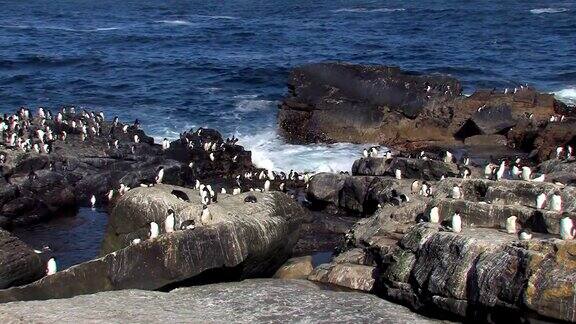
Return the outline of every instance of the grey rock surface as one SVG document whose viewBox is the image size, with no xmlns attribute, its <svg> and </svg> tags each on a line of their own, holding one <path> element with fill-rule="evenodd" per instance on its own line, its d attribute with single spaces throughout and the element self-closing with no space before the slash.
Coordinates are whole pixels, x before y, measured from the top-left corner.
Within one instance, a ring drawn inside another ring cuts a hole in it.
<svg viewBox="0 0 576 324">
<path fill-rule="evenodd" d="M 135 290 L 114 291 L 75 297 L 70 299 L 11 303 L 0 305 L 0 319 L 5 323 L 185 323 L 272 323 L 285 322 L 318 323 L 431 323 L 439 321 L 426 318 L 412 312 L 407 308 L 365 293 L 320 290 L 315 284 L 301 280 L 288 280 L 259 279 L 175 289 L 169 293 Z"/>
</svg>

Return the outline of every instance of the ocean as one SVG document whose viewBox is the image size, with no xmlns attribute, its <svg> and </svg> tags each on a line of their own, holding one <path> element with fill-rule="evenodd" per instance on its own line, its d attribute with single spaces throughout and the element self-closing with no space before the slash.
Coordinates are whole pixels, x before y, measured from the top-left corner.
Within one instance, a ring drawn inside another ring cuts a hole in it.
<svg viewBox="0 0 576 324">
<path fill-rule="evenodd" d="M 392 65 L 416 72 L 450 74 L 462 80 L 467 94 L 478 88 L 510 88 L 527 83 L 543 91 L 555 92 L 559 99 L 576 104 L 576 1 L 463 1 L 459 0 L 383 1 L 244 1 L 138 1 L 2 0 L 0 5 L 0 112 L 12 112 L 19 106 L 55 108 L 66 103 L 106 112 L 108 119 L 116 115 L 125 121 L 140 120 L 146 132 L 157 138 L 177 138 L 180 132 L 201 126 L 217 128 L 226 136 L 240 136 L 240 144 L 251 150 L 255 164 L 270 169 L 320 171 L 348 170 L 361 151 L 361 146 L 344 143 L 329 145 L 288 145 L 276 133 L 276 108 L 286 91 L 286 82 L 291 68 L 304 63 L 330 61 Z"/>
</svg>

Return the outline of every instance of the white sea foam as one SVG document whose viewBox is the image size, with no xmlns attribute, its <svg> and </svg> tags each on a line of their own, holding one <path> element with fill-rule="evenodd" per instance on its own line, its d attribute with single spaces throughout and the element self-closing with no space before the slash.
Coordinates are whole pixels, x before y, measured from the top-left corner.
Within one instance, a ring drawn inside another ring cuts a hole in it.
<svg viewBox="0 0 576 324">
<path fill-rule="evenodd" d="M 53 30 L 71 32 L 92 32 L 107 31 L 123 29 L 120 27 L 106 27 L 87 29 L 81 29 L 62 26 L 41 26 L 19 25 L 0 25 L 0 28 L 17 29 L 24 29 L 47 30 Z"/>
<path fill-rule="evenodd" d="M 536 14 L 543 14 L 560 13 L 568 11 L 570 9 L 564 8 L 553 8 L 549 7 L 547 8 L 539 8 L 530 10 L 531 13 Z"/>
<path fill-rule="evenodd" d="M 570 105 L 576 105 L 576 86 L 572 86 L 574 87 L 571 87 L 554 92 L 556 98 Z"/>
<path fill-rule="evenodd" d="M 285 143 L 273 128 L 251 135 L 238 135 L 239 143 L 252 152 L 252 161 L 256 166 L 274 170 L 280 170 L 287 172 L 292 169 L 299 171 L 328 172 L 350 171 L 353 162 L 361 156 L 363 148 L 369 145 L 363 145 L 346 143 L 326 144 L 295 145 Z"/>
<path fill-rule="evenodd" d="M 236 103 L 236 110 L 241 112 L 245 112 L 264 111 L 269 109 L 275 106 L 278 103 L 275 101 L 266 100 L 248 99 L 243 99 Z"/>
<path fill-rule="evenodd" d="M 157 20 L 156 23 L 160 23 L 172 25 L 192 25 L 192 22 L 185 20 Z"/>
<path fill-rule="evenodd" d="M 405 8 L 378 8 L 374 9 L 362 8 L 340 8 L 342 9 L 331 10 L 334 12 L 343 12 L 360 13 L 364 13 L 383 12 L 396 12 L 405 11 Z"/>
</svg>

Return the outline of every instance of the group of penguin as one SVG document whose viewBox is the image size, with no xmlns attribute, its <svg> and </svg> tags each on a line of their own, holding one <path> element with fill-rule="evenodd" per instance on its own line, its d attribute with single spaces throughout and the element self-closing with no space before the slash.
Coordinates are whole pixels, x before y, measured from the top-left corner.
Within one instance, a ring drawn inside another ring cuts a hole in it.
<svg viewBox="0 0 576 324">
<path fill-rule="evenodd" d="M 535 177 L 532 174 L 532 168 L 521 165 L 521 159 L 517 158 L 512 162 L 502 160 L 499 164 L 489 163 L 484 167 L 484 175 L 486 179 L 498 181 L 506 178 L 537 182 L 544 182 L 546 174 L 541 174 Z M 558 190 L 553 193 L 549 200 L 545 193 L 539 194 L 536 198 L 535 209 L 544 209 L 546 202 L 550 201 L 548 209 L 553 212 L 562 212 L 562 196 Z M 460 177 L 464 179 L 471 178 L 472 173 L 469 167 L 471 159 L 464 154 L 458 162 L 451 152 L 445 151 L 441 161 L 445 163 L 457 163 Z M 517 234 L 520 240 L 528 240 L 532 238 L 532 234 L 529 228 L 523 228 L 517 231 L 517 216 L 510 216 L 506 222 L 506 233 Z M 576 238 L 576 230 L 572 220 L 566 212 L 560 222 L 560 237 L 565 240 Z M 429 197 L 433 194 L 432 186 L 429 182 L 425 181 L 414 180 L 411 185 L 411 195 L 417 195 Z M 572 146 L 556 148 L 556 158 L 563 160 L 574 160 Z M 399 205 L 404 202 L 409 202 L 409 198 L 402 194 L 398 194 L 396 190 L 392 190 L 392 196 L 387 198 L 391 205 Z M 462 228 L 462 221 L 459 210 L 452 215 L 450 229 L 454 232 L 460 232 Z M 464 193 L 461 185 L 454 185 L 449 196 L 454 199 L 464 199 Z M 439 207 L 433 207 L 429 212 L 428 220 L 432 223 L 440 223 Z M 371 147 L 363 150 L 363 158 L 369 158 L 378 157 L 378 147 Z M 422 151 L 417 158 L 429 160 L 431 155 Z M 402 179 L 401 171 L 397 168 L 394 175 L 397 180 Z M 393 155 L 389 150 L 384 158 L 391 159 Z M 508 169 L 508 165 L 513 166 Z M 440 180 L 444 180 L 443 176 Z"/>
</svg>

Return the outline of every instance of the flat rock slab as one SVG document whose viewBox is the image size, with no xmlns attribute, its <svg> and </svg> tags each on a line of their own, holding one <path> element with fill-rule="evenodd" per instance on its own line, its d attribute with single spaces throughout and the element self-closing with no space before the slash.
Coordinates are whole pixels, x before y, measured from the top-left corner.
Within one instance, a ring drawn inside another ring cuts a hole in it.
<svg viewBox="0 0 576 324">
<path fill-rule="evenodd" d="M 185 323 L 226 322 L 243 323 L 266 322 L 334 323 L 338 322 L 357 323 L 427 323 L 438 322 L 413 313 L 407 308 L 381 299 L 372 295 L 353 292 L 341 292 L 322 290 L 310 282 L 299 280 L 286 280 L 258 279 L 231 283 L 224 283 L 177 289 L 168 293 L 136 290 L 115 291 L 75 297 L 71 299 L 27 302 L 17 302 L 0 305 L 0 319 L 4 322 L 27 323 L 37 322 L 46 323 L 157 323 L 162 322 Z"/>
</svg>

